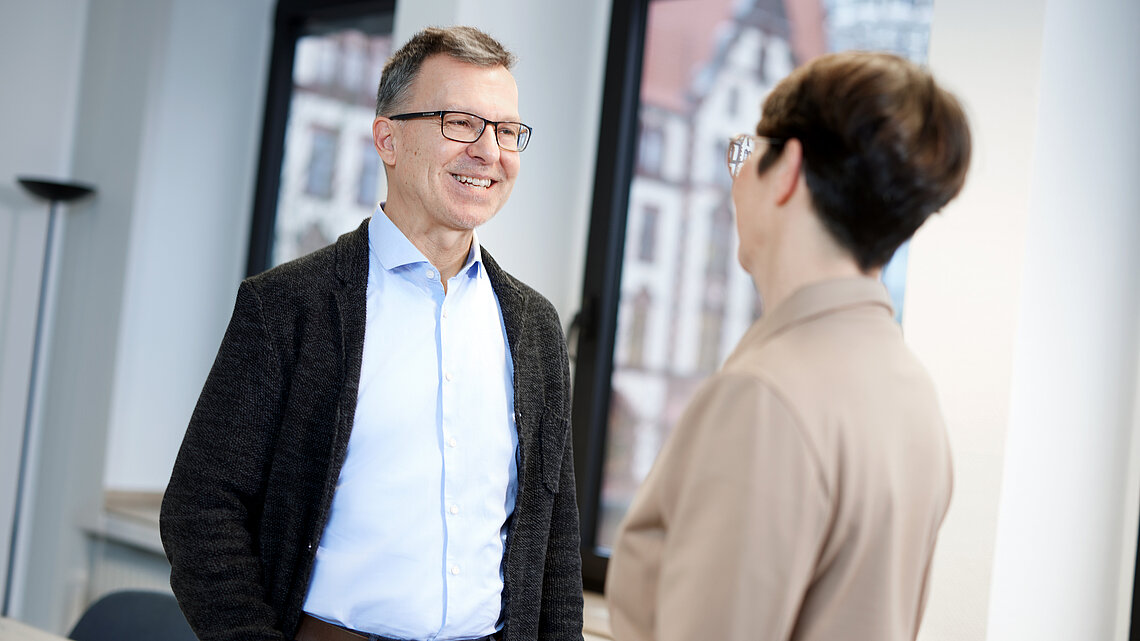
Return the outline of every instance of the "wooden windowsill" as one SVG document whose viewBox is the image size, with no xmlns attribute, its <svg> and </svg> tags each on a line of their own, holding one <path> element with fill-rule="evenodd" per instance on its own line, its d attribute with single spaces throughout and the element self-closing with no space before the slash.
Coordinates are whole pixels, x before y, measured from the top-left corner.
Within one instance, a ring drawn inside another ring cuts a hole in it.
<svg viewBox="0 0 1140 641">
<path fill-rule="evenodd" d="M 585 641 L 608 641 L 612 639 L 608 609 L 602 594 L 596 592 L 586 591 L 584 595 L 584 633 Z"/>
<path fill-rule="evenodd" d="M 97 537 L 136 547 L 145 551 L 165 556 L 159 533 L 159 514 L 162 497 L 162 492 L 146 492 L 109 490 L 104 493 L 104 508 L 100 514 L 98 522 L 88 530 Z"/>
</svg>

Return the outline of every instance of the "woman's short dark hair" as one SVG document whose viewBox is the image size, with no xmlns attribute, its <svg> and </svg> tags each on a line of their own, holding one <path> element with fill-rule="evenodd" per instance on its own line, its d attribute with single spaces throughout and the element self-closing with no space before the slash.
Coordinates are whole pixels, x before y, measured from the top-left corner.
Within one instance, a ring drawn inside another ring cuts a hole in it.
<svg viewBox="0 0 1140 641">
<path fill-rule="evenodd" d="M 900 245 L 913 235 L 926 219 L 957 195 L 964 183 L 971 152 L 971 136 L 962 107 L 953 95 L 938 86 L 928 71 L 902 58 L 886 53 L 848 52 L 820 56 L 801 66 L 774 88 L 764 103 L 757 134 L 782 140 L 799 139 L 803 150 L 803 169 L 814 209 L 837 242 L 853 254 L 863 271 L 884 265 Z M 783 146 L 771 146 L 758 163 L 763 173 L 779 158 Z"/>
<path fill-rule="evenodd" d="M 417 33 L 391 56 L 384 66 L 378 88 L 376 111 L 377 116 L 392 115 L 405 104 L 412 85 L 426 59 L 432 55 L 445 54 L 457 60 L 484 67 L 502 66 L 510 70 L 517 58 L 494 38 L 475 28 L 464 25 L 444 28 L 429 27 Z"/>
</svg>

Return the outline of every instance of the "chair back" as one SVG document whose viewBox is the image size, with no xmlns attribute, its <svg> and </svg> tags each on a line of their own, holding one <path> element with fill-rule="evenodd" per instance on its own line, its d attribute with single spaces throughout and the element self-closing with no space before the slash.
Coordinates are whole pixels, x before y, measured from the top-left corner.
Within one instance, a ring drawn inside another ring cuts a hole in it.
<svg viewBox="0 0 1140 641">
<path fill-rule="evenodd" d="M 71 631 L 69 638 L 75 641 L 197 641 L 173 595 L 161 592 L 125 590 L 107 594 L 89 606 Z"/>
</svg>

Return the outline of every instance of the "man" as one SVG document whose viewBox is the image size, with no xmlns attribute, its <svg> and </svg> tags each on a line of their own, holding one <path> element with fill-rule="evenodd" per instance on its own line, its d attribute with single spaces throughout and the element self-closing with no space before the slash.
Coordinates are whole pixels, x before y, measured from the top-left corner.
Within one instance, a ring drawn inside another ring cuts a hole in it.
<svg viewBox="0 0 1140 641">
<path fill-rule="evenodd" d="M 242 282 L 231 321 L 188 428 L 162 505 L 162 537 L 172 567 L 171 584 L 193 629 L 203 641 L 225 640 L 480 639 L 581 639 L 582 605 L 578 524 L 569 430 L 569 380 L 566 350 L 556 312 L 547 300 L 500 269 L 479 243 L 474 229 L 497 213 L 510 194 L 531 129 L 519 122 L 517 88 L 509 70 L 515 58 L 488 35 L 472 28 L 424 29 L 393 55 L 382 73 L 372 134 L 387 175 L 388 197 L 372 218 L 331 246 Z"/>
<path fill-rule="evenodd" d="M 792 73 L 767 98 L 756 134 L 734 138 L 728 156 L 740 240 L 739 261 L 752 277 L 764 304 L 764 314 L 748 331 L 718 373 L 703 385 L 675 428 L 621 526 L 609 568 L 607 593 L 616 641 L 687 640 L 903 641 L 915 639 L 924 608 L 935 539 L 950 500 L 952 477 L 947 436 L 932 382 L 904 343 L 878 275 L 899 245 L 961 190 L 972 144 L 960 105 L 922 69 L 894 55 L 859 52 L 821 56 Z"/>
</svg>

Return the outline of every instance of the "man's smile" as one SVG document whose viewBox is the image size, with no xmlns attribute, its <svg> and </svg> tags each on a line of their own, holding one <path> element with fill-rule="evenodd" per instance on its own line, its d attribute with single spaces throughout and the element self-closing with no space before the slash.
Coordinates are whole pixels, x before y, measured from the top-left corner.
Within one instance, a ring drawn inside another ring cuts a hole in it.
<svg viewBox="0 0 1140 641">
<path fill-rule="evenodd" d="M 457 181 L 466 185 L 483 188 L 489 188 L 495 181 L 488 178 L 480 178 L 459 174 L 450 174 Z"/>
</svg>

